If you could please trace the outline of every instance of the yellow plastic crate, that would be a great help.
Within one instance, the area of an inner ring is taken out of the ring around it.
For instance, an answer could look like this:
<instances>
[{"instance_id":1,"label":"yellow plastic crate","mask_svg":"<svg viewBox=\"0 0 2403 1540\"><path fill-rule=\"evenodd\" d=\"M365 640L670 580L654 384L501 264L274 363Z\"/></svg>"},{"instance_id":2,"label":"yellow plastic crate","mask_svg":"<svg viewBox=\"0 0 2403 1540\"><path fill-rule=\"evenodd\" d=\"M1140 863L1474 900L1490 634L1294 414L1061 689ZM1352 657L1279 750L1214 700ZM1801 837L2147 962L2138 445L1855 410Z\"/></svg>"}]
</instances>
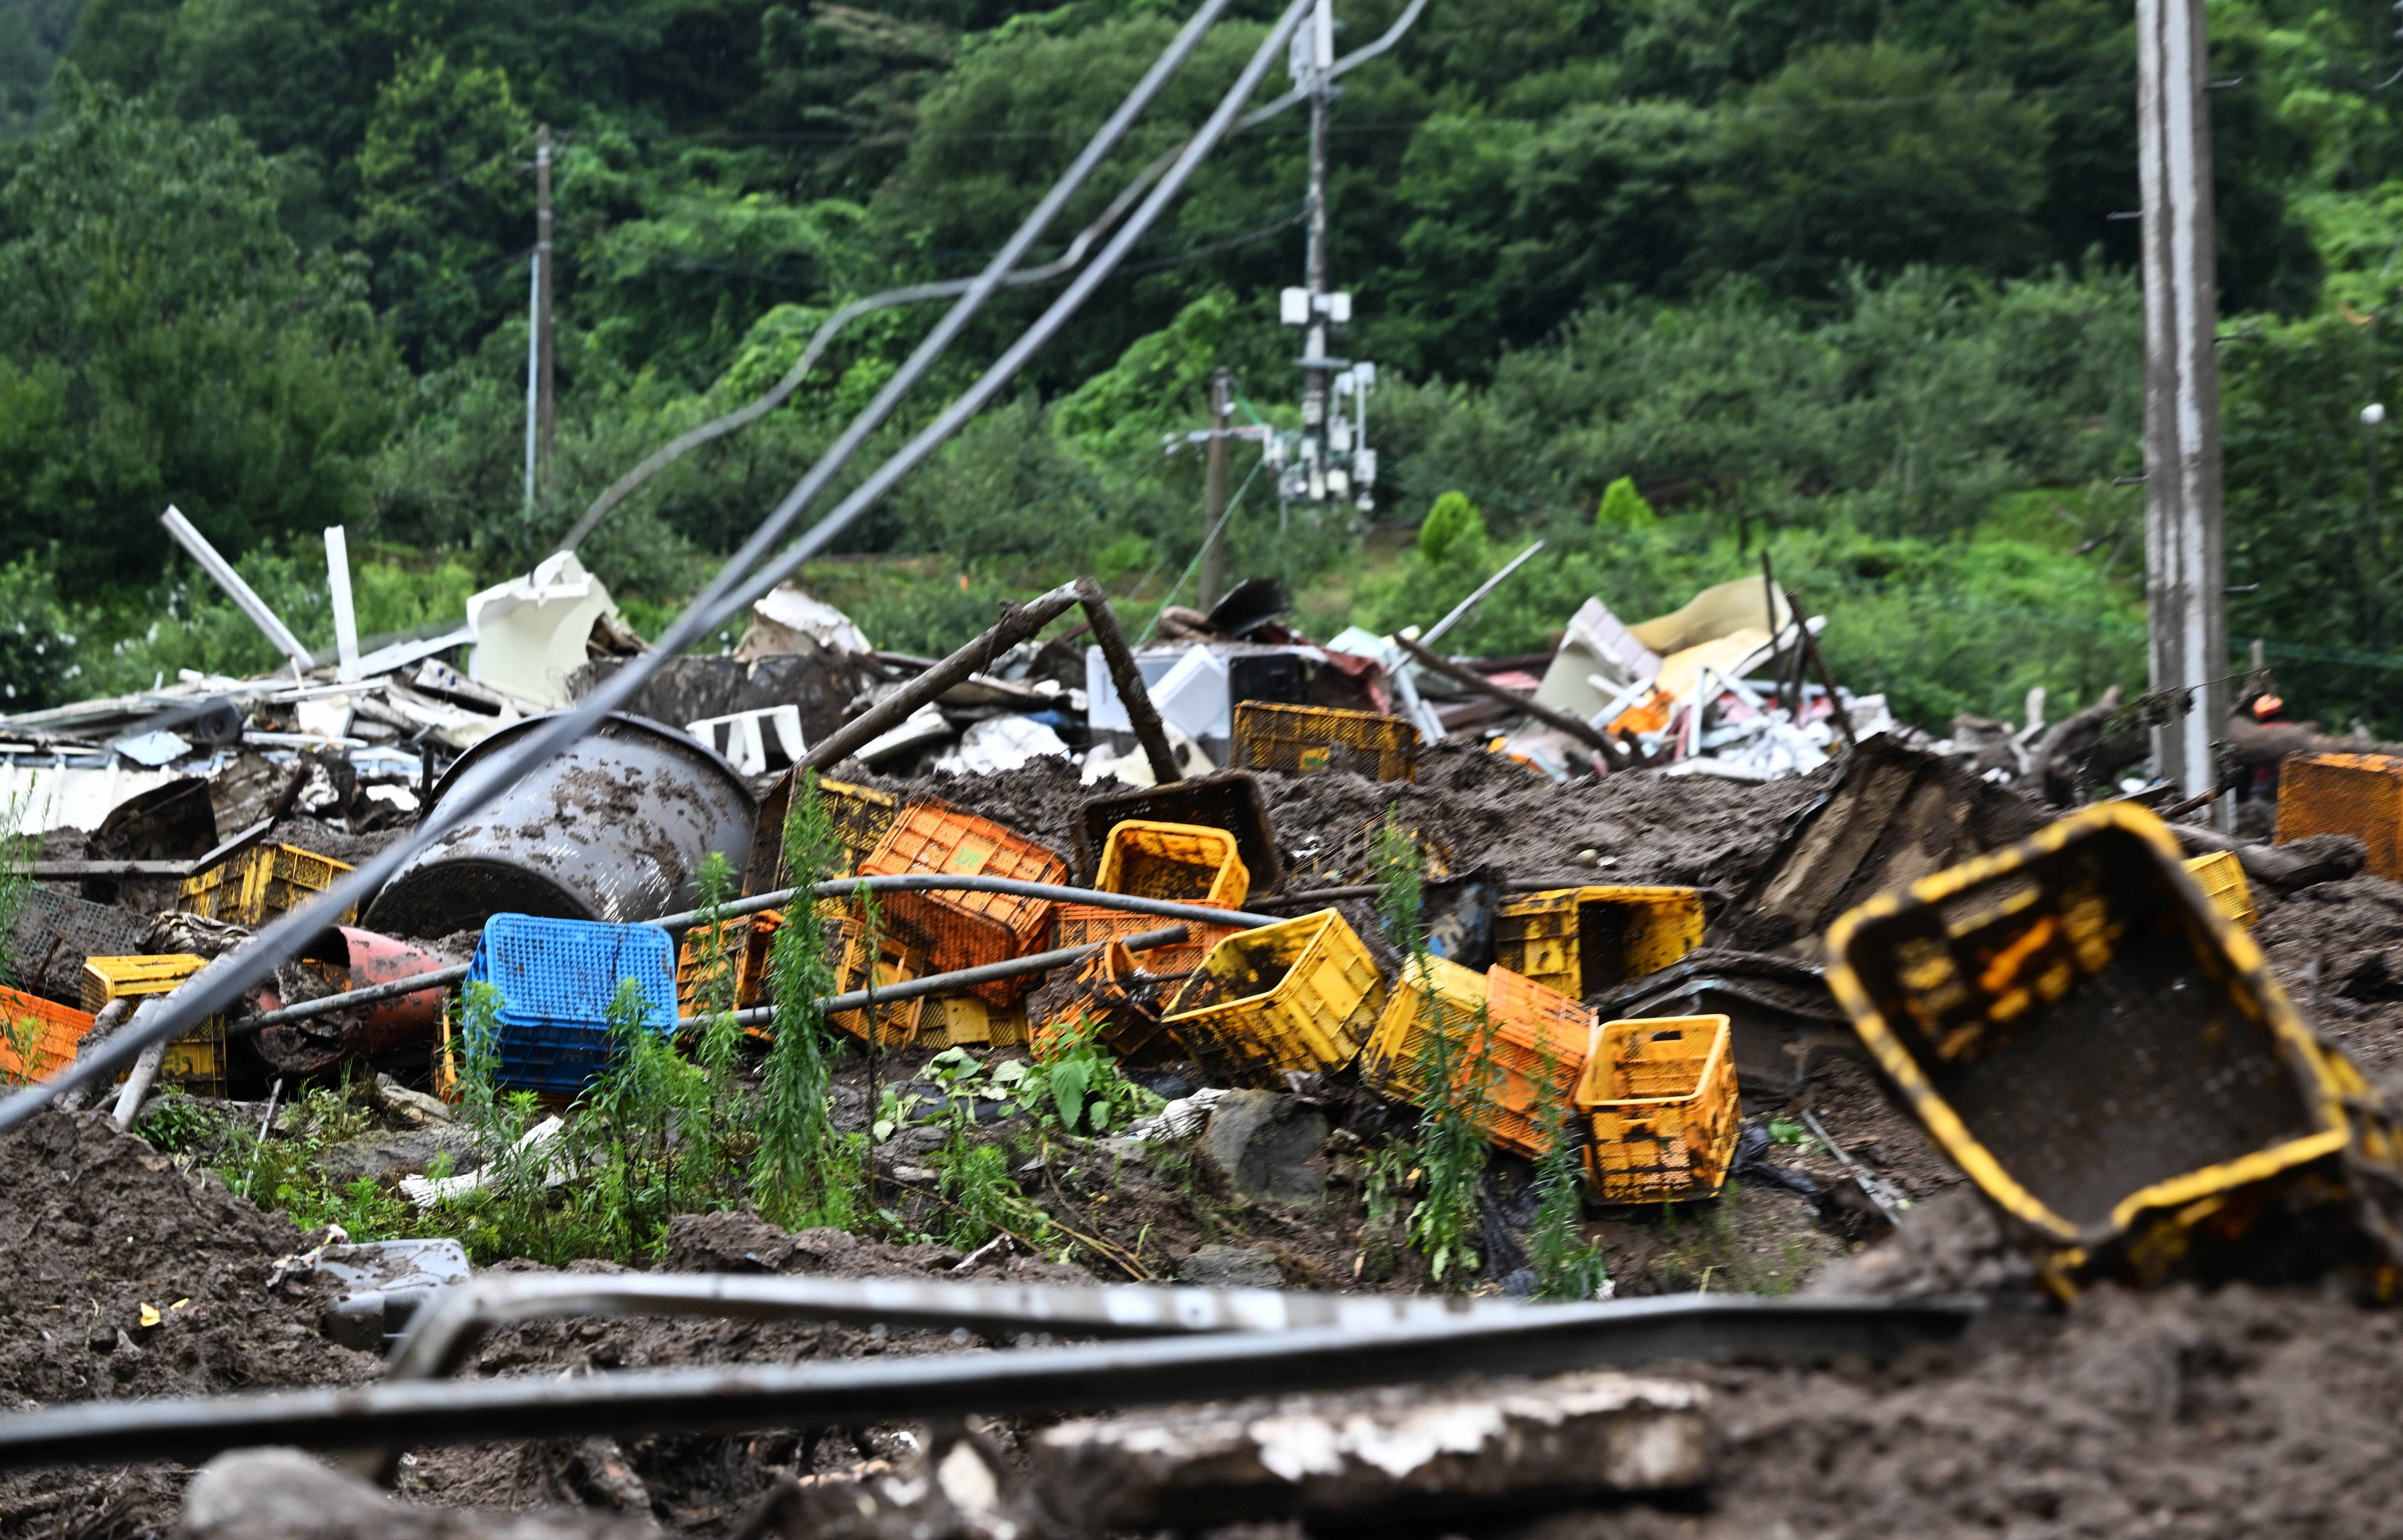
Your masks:
<instances>
[{"instance_id":1,"label":"yellow plastic crate","mask_svg":"<svg viewBox=\"0 0 2403 1540\"><path fill-rule=\"evenodd\" d=\"M202 967L205 960L194 954L159 954L87 958L81 980L81 996L87 1011L93 1015L114 999L170 992ZM169 1043L161 1061L160 1080L200 1094L222 1098L226 1093L227 1038L223 1016L210 1018L197 1032Z\"/></svg>"},{"instance_id":2,"label":"yellow plastic crate","mask_svg":"<svg viewBox=\"0 0 2403 1540\"><path fill-rule=\"evenodd\" d=\"M2215 909L2233 923L2250 929L2257 915L2240 860L2232 852L2214 852L2184 860L2183 865Z\"/></svg>"},{"instance_id":3,"label":"yellow plastic crate","mask_svg":"<svg viewBox=\"0 0 2403 1540\"><path fill-rule=\"evenodd\" d=\"M203 965L205 960L194 953L87 957L80 979L80 998L83 1010L95 1016L106 1005L117 998L169 992Z\"/></svg>"},{"instance_id":4,"label":"yellow plastic crate","mask_svg":"<svg viewBox=\"0 0 2403 1540\"><path fill-rule=\"evenodd\" d=\"M1588 1118L1591 1136L1585 1154L1590 1186L1599 1200L1612 1203L1672 1202L1713 1197L1724 1184L1732 1161L1741 1123L1728 1016L1618 1020L1600 1026L1575 1095L1576 1107Z\"/></svg>"},{"instance_id":5,"label":"yellow plastic crate","mask_svg":"<svg viewBox=\"0 0 2403 1540\"><path fill-rule=\"evenodd\" d=\"M1562 994L1580 1000L1674 964L1702 943L1704 924L1702 898L1695 889L1662 886L1604 885L1552 890L1514 899L1498 908L1495 930L1495 960L1501 965Z\"/></svg>"},{"instance_id":6,"label":"yellow plastic crate","mask_svg":"<svg viewBox=\"0 0 2403 1540\"><path fill-rule=\"evenodd\" d=\"M716 959L707 956L708 928L697 925L685 933L679 944L677 972L679 1016L689 1018L698 1014L703 985L715 983L714 971L720 966L734 970L734 1005L737 1009L754 1008L762 1003L771 944L785 915L780 909L727 918L719 929Z\"/></svg>"},{"instance_id":7,"label":"yellow plastic crate","mask_svg":"<svg viewBox=\"0 0 2403 1540\"><path fill-rule=\"evenodd\" d=\"M1390 1100L1421 1105L1428 1088L1424 1065L1431 1017L1442 1034L1454 1041L1453 1053L1462 1061L1475 1055L1478 1020L1487 1012L1487 979L1482 974L1444 958L1429 956L1422 972L1416 959L1407 961L1390 990L1386 1005L1360 1056L1361 1084Z\"/></svg>"},{"instance_id":8,"label":"yellow plastic crate","mask_svg":"<svg viewBox=\"0 0 2403 1540\"><path fill-rule=\"evenodd\" d=\"M925 1029L926 998L920 997L891 1004L878 1003L873 1006L879 1043L887 1047L916 1044ZM924 978L929 971L923 952L890 933L880 936L874 982L881 988ZM868 978L865 927L856 921L844 920L839 927L840 951L836 992L847 994L868 988ZM862 1042L868 1040L868 1008L828 1014L827 1022Z\"/></svg>"},{"instance_id":9,"label":"yellow plastic crate","mask_svg":"<svg viewBox=\"0 0 2403 1540\"><path fill-rule=\"evenodd\" d=\"M997 1007L976 994L934 996L925 1002L927 1008L918 1042L924 1047L966 1046L1014 1047L1026 1045L1030 1037L1026 1006L1023 999Z\"/></svg>"},{"instance_id":10,"label":"yellow plastic crate","mask_svg":"<svg viewBox=\"0 0 2403 1540\"><path fill-rule=\"evenodd\" d=\"M2344 1151L2353 1131L2332 1061L2271 978L2249 935L2225 923L2175 870L2181 853L2165 825L2143 808L2109 801L2074 812L2019 845L1957 866L1851 910L1830 929L1828 983L1888 1077L1945 1152L1990 1198L2079 1267L2101 1246L2168 1256L2212 1234L2202 1216L2243 1208Z\"/></svg>"},{"instance_id":11,"label":"yellow plastic crate","mask_svg":"<svg viewBox=\"0 0 2403 1540\"><path fill-rule=\"evenodd\" d=\"M1106 839L1093 886L1100 891L1167 900L1240 908L1249 896L1249 877L1231 832L1212 827L1132 820L1115 825Z\"/></svg>"},{"instance_id":12,"label":"yellow plastic crate","mask_svg":"<svg viewBox=\"0 0 2403 1540\"><path fill-rule=\"evenodd\" d=\"M2368 754L2334 753L2288 756L2280 768L2275 841L2281 844L2324 833L2348 834L2363 839L2367 851L2366 868L2370 874L2392 881L2403 881L2403 757Z\"/></svg>"},{"instance_id":13,"label":"yellow plastic crate","mask_svg":"<svg viewBox=\"0 0 2403 1540\"><path fill-rule=\"evenodd\" d=\"M1406 720L1371 712L1248 701L1235 705L1232 719L1233 757L1235 766L1294 774L1348 771L1377 781L1414 781L1419 743L1417 730Z\"/></svg>"},{"instance_id":14,"label":"yellow plastic crate","mask_svg":"<svg viewBox=\"0 0 2403 1540\"><path fill-rule=\"evenodd\" d=\"M331 886L340 876L354 869L350 865L289 845L260 843L183 882L179 906L182 911L256 927L303 905ZM354 923L355 905L344 909L334 923Z\"/></svg>"},{"instance_id":15,"label":"yellow plastic crate","mask_svg":"<svg viewBox=\"0 0 2403 1540\"><path fill-rule=\"evenodd\" d=\"M1162 1019L1216 1083L1269 1084L1280 1071L1320 1072L1340 1069L1352 1061L1384 1005L1386 988L1365 945L1337 911L1329 909L1232 935L1217 945L1171 1002Z\"/></svg>"}]
</instances>

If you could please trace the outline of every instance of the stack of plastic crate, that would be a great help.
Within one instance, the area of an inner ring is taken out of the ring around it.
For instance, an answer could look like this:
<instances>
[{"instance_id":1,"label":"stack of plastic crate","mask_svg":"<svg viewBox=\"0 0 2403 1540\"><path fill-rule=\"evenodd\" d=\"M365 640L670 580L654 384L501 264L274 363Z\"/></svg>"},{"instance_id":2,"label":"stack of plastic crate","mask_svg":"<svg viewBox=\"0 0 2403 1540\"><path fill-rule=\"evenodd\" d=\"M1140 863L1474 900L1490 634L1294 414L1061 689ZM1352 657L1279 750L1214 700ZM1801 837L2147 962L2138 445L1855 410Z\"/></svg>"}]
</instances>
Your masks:
<instances>
[{"instance_id":1,"label":"stack of plastic crate","mask_svg":"<svg viewBox=\"0 0 2403 1540\"><path fill-rule=\"evenodd\" d=\"M633 982L644 999L643 1028L665 1034L674 1034L676 995L673 951L667 932L648 925L620 925L504 913L488 920L470 966L468 985L486 984L499 992L496 1081L502 1088L573 1096L610 1066L616 1052L607 1016L622 984Z\"/></svg>"}]
</instances>

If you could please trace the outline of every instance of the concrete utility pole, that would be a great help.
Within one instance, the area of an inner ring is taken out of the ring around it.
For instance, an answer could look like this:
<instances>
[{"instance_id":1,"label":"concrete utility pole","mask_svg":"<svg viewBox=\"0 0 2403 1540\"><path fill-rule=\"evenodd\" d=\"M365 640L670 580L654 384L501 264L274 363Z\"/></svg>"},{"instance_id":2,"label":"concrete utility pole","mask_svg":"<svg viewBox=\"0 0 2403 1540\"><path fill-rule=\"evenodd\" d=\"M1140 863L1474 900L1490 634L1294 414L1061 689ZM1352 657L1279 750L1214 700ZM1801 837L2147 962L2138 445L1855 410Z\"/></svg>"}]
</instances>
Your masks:
<instances>
[{"instance_id":1,"label":"concrete utility pole","mask_svg":"<svg viewBox=\"0 0 2403 1540\"><path fill-rule=\"evenodd\" d=\"M1313 298L1327 295L1328 173L1328 130L1334 89L1328 69L1333 61L1332 0L1319 0L1312 20L1296 33L1296 49L1307 46L1311 82L1310 156L1305 274L1305 287ZM1323 364L1306 364L1301 419L1306 437L1323 441L1328 394L1328 373ZM1327 357L1327 316L1323 306L1313 302L1306 333L1306 359L1318 360Z\"/></svg>"},{"instance_id":2,"label":"concrete utility pole","mask_svg":"<svg viewBox=\"0 0 2403 1540\"><path fill-rule=\"evenodd\" d=\"M1203 526L1205 545L1200 570L1198 607L1206 613L1224 594L1224 538L1214 539L1229 501L1229 434L1232 404L1231 371L1224 367L1215 369L1210 380L1211 430L1206 451L1205 502Z\"/></svg>"},{"instance_id":3,"label":"concrete utility pole","mask_svg":"<svg viewBox=\"0 0 2403 1540\"><path fill-rule=\"evenodd\" d=\"M2152 688L2183 690L2191 709L2153 731L2157 767L2186 796L2199 796L2214 786L2217 768L2212 744L2223 731L2229 710L2218 378L2215 366L2216 295L2207 48L2203 0L2138 0L2136 17L2146 354L2146 476L2149 665ZM2221 800L2220 816L2232 816L2232 803Z\"/></svg>"},{"instance_id":4,"label":"concrete utility pole","mask_svg":"<svg viewBox=\"0 0 2403 1540\"><path fill-rule=\"evenodd\" d=\"M547 471L555 445L555 353L552 319L554 279L550 135L547 123L538 130L535 163L536 190L535 296L536 324L536 461L539 469Z\"/></svg>"}]
</instances>

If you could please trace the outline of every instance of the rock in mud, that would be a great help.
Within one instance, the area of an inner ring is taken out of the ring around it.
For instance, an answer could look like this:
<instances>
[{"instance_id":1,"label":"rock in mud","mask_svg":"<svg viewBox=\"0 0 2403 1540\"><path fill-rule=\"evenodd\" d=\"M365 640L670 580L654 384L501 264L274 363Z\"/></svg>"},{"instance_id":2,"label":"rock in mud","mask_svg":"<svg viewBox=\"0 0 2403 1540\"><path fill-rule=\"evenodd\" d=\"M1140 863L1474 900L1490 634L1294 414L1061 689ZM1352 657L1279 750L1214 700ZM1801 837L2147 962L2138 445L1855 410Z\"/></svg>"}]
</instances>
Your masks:
<instances>
[{"instance_id":1,"label":"rock in mud","mask_svg":"<svg viewBox=\"0 0 2403 1540\"><path fill-rule=\"evenodd\" d=\"M1326 1171L1312 1163L1319 1154L1330 1131L1325 1114L1290 1095L1263 1090L1235 1090L1215 1103L1202 1144L1203 1151L1237 1191L1248 1197L1296 1205L1316 1203L1326 1196Z\"/></svg>"},{"instance_id":2,"label":"rock in mud","mask_svg":"<svg viewBox=\"0 0 2403 1540\"><path fill-rule=\"evenodd\" d=\"M1177 1280L1186 1284L1213 1287L1283 1288L1285 1281L1274 1252L1268 1247L1240 1247L1222 1244L1202 1245L1178 1265Z\"/></svg>"}]
</instances>

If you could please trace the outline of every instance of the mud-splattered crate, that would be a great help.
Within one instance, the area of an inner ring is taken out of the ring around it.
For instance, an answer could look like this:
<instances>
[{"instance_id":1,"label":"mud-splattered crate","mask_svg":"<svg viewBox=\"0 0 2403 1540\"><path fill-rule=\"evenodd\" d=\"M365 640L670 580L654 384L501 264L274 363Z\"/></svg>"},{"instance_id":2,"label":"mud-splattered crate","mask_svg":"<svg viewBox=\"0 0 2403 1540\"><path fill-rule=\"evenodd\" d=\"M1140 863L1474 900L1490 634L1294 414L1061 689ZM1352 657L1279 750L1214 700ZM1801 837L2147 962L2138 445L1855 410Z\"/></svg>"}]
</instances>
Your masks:
<instances>
[{"instance_id":1,"label":"mud-splattered crate","mask_svg":"<svg viewBox=\"0 0 2403 1540\"><path fill-rule=\"evenodd\" d=\"M1238 908L1249 898L1249 876L1231 832L1208 826L1131 820L1117 825L1107 837L1093 886L1100 891L1174 901Z\"/></svg>"},{"instance_id":2,"label":"mud-splattered crate","mask_svg":"<svg viewBox=\"0 0 2403 1540\"><path fill-rule=\"evenodd\" d=\"M1585 1155L1589 1185L1601 1201L1626 1204L1682 1201L1715 1196L1729 1172L1740 1126L1740 1111L1728 1017L1709 1016L1615 1020L1601 1025L1575 1094L1575 1105L1588 1124L1590 1137Z\"/></svg>"},{"instance_id":3,"label":"mud-splattered crate","mask_svg":"<svg viewBox=\"0 0 2403 1540\"><path fill-rule=\"evenodd\" d=\"M1183 1042L1215 1084L1259 1085L1271 1083L1280 1071L1320 1072L1338 1070L1351 1063L1384 1006L1386 988L1366 946L1337 911L1329 909L1232 935L1216 945L1195 974L1185 982L1163 1013L1164 1024Z\"/></svg>"},{"instance_id":4,"label":"mud-splattered crate","mask_svg":"<svg viewBox=\"0 0 2403 1540\"><path fill-rule=\"evenodd\" d=\"M1700 945L1705 925L1702 899L1696 889L1661 886L1601 885L1547 891L1502 903L1495 921L1495 961L1503 966L1560 993L1582 999L1673 964Z\"/></svg>"},{"instance_id":5,"label":"mud-splattered crate","mask_svg":"<svg viewBox=\"0 0 2403 1540\"><path fill-rule=\"evenodd\" d=\"M81 1041L93 1023L93 1015L17 990L0 987L0 1072L13 1084L47 1078L72 1062Z\"/></svg>"},{"instance_id":6,"label":"mud-splattered crate","mask_svg":"<svg viewBox=\"0 0 2403 1540\"><path fill-rule=\"evenodd\" d=\"M2275 841L2282 844L2321 834L2346 834L2362 839L2366 848L2366 870L2388 881L2403 881L2403 757L2372 754L2330 753L2291 756L2280 765Z\"/></svg>"},{"instance_id":7,"label":"mud-splattered crate","mask_svg":"<svg viewBox=\"0 0 2403 1540\"><path fill-rule=\"evenodd\" d=\"M170 993L203 967L205 959L188 953L87 958L82 976L82 997L86 1012L95 1015L113 999ZM159 1073L162 1083L177 1085L196 1095L222 1097L226 1094L227 1038L223 1016L209 1018L198 1030L168 1044Z\"/></svg>"},{"instance_id":8,"label":"mud-splattered crate","mask_svg":"<svg viewBox=\"0 0 2403 1540\"><path fill-rule=\"evenodd\" d=\"M2250 929L2257 915L2240 860L2233 852L2220 851L2188 858L2181 864L2216 910L2235 923Z\"/></svg>"},{"instance_id":9,"label":"mud-splattered crate","mask_svg":"<svg viewBox=\"0 0 2403 1540\"><path fill-rule=\"evenodd\" d=\"M928 973L946 972L1005 961L1040 950L1050 930L1052 900L970 890L884 894L879 898L887 929L924 953ZM905 806L860 869L870 876L924 873L1000 878L1064 885L1069 872L1064 858L1001 825L929 800ZM1017 978L979 986L969 991L993 1005L1007 1007L1023 996L1027 980Z\"/></svg>"},{"instance_id":10,"label":"mud-splattered crate","mask_svg":"<svg viewBox=\"0 0 2403 1540\"><path fill-rule=\"evenodd\" d=\"M354 868L346 864L289 844L258 844L238 853L215 867L184 881L178 907L186 912L256 927L304 905ZM343 924L354 923L355 905L346 908L332 923Z\"/></svg>"},{"instance_id":11,"label":"mud-splattered crate","mask_svg":"<svg viewBox=\"0 0 2403 1540\"><path fill-rule=\"evenodd\" d=\"M677 951L677 979L679 1016L689 1018L700 1014L703 1001L712 991L723 987L723 975L732 974L734 1008L746 1009L759 1006L763 997L771 945L785 916L783 909L771 909L729 917L716 929L716 948L710 948L711 927L697 925L684 934Z\"/></svg>"},{"instance_id":12,"label":"mud-splattered crate","mask_svg":"<svg viewBox=\"0 0 2403 1540\"><path fill-rule=\"evenodd\" d=\"M1232 722L1233 756L1236 766L1297 775L1345 770L1377 781L1415 781L1419 742L1417 731L1407 720L1371 712L1247 701L1235 706Z\"/></svg>"},{"instance_id":13,"label":"mud-splattered crate","mask_svg":"<svg viewBox=\"0 0 2403 1540\"><path fill-rule=\"evenodd\" d=\"M868 989L870 979L867 928L860 920L847 918L837 923L836 986L839 993L854 993ZM881 927L877 939L874 984L880 989L918 979L930 971L922 951ZM918 997L897 1002L873 1004L878 1043L888 1047L919 1043L925 1026L926 998ZM868 1041L869 1010L866 1007L828 1014L828 1024L862 1042Z\"/></svg>"},{"instance_id":14,"label":"mud-splattered crate","mask_svg":"<svg viewBox=\"0 0 2403 1540\"><path fill-rule=\"evenodd\" d=\"M2160 819L2128 803L2102 803L2068 815L2021 843L1944 870L1847 912L1830 930L1828 983L1885 1074L1945 1153L2006 1212L2081 1267L2104 1247L2142 1272L2203 1243L2232 1256L2244 1245L2233 1214L2265 1212L2319 1182L2347 1145L2351 1127L2327 1067L2335 1053L2317 1042L2267 972L2259 950L2180 873L2178 846Z\"/></svg>"},{"instance_id":15,"label":"mud-splattered crate","mask_svg":"<svg viewBox=\"0 0 2403 1540\"><path fill-rule=\"evenodd\" d=\"M608 1068L617 1055L607 1015L622 986L631 982L643 997L642 1027L663 1034L674 1034L676 993L673 950L666 932L652 926L614 924L504 913L487 920L466 981L497 990L496 1082L506 1089L574 1095Z\"/></svg>"},{"instance_id":16,"label":"mud-splattered crate","mask_svg":"<svg viewBox=\"0 0 2403 1540\"><path fill-rule=\"evenodd\" d=\"M1181 980L1197 970L1215 946L1243 927L1177 921L1090 905L1062 903L1055 908L1055 945L1062 949L1118 940L1181 923L1187 925L1187 941L1151 948L1132 955L1141 971L1160 980ZM1204 908L1226 908L1229 906L1193 900Z\"/></svg>"},{"instance_id":17,"label":"mud-splattered crate","mask_svg":"<svg viewBox=\"0 0 2403 1540\"><path fill-rule=\"evenodd\" d=\"M1564 1117L1585 1067L1595 1027L1595 1014L1579 1003L1497 966L1481 973L1431 957L1429 973L1447 1046L1446 1058L1464 1087L1480 1071L1486 1075L1477 1122L1492 1143L1533 1158L1549 1152L1547 1100ZM1394 1100L1424 1105L1429 1048L1427 992L1408 967L1393 991L1376 1033L1362 1052L1362 1084Z\"/></svg>"}]
</instances>

